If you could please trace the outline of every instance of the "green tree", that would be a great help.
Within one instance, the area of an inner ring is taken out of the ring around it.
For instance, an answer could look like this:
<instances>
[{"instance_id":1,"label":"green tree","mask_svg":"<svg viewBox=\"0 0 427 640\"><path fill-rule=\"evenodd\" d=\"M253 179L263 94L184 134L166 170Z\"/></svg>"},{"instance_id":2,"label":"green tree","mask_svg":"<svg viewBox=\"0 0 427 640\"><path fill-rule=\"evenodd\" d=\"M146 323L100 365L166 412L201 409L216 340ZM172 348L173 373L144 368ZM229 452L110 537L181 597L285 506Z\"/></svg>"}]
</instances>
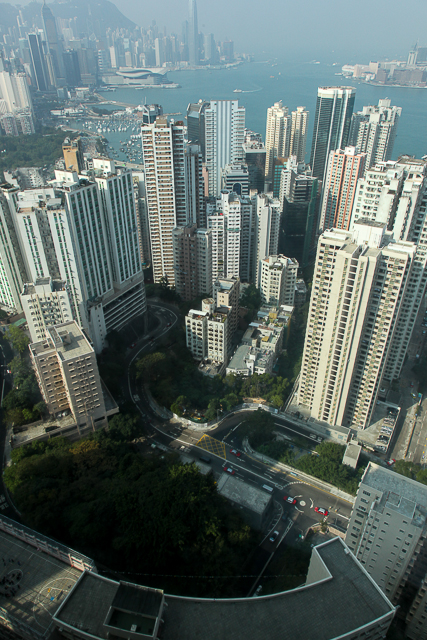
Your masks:
<instances>
[{"instance_id":1,"label":"green tree","mask_svg":"<svg viewBox=\"0 0 427 640\"><path fill-rule=\"evenodd\" d=\"M23 331L14 325L10 325L7 329L5 333L6 339L10 341L15 349L21 354L26 350L30 341L28 337L23 333Z\"/></svg>"},{"instance_id":2,"label":"green tree","mask_svg":"<svg viewBox=\"0 0 427 640\"><path fill-rule=\"evenodd\" d=\"M136 366L136 375L137 379L141 379L145 382L149 382L151 380L156 380L159 376L162 369L162 365L166 363L166 357L164 353L160 352L154 352L146 355L137 361Z\"/></svg>"},{"instance_id":3,"label":"green tree","mask_svg":"<svg viewBox=\"0 0 427 640\"><path fill-rule=\"evenodd\" d=\"M250 413L241 426L239 427L240 435L244 437L247 437L250 444L255 449L261 445L273 440L274 436L274 419L270 413L259 408L257 411Z\"/></svg>"}]
</instances>

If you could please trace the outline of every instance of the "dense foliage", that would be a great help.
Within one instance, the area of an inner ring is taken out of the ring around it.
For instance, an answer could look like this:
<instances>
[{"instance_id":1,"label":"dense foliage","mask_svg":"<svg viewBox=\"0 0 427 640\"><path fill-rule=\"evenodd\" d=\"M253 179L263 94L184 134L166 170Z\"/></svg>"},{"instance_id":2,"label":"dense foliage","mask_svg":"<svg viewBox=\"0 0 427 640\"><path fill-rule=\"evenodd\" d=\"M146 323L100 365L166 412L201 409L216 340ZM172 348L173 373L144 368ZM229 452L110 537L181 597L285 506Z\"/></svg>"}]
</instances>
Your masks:
<instances>
[{"instance_id":1,"label":"dense foliage","mask_svg":"<svg viewBox=\"0 0 427 640\"><path fill-rule=\"evenodd\" d=\"M75 444L56 439L15 450L12 455L13 464L5 471L5 481L28 525L81 551L114 570L130 574L129 579L184 594L217 596L229 593L229 580L223 576L238 575L244 560L256 542L255 535L232 508L217 492L213 475L201 475L195 463L183 465L176 454L159 457L154 454L144 457L135 452L129 440L139 435L140 425L135 417L118 415L111 420L109 432L102 430ZM166 576L193 576L171 579ZM222 576L217 578L208 578L204 576Z\"/></svg>"},{"instance_id":2,"label":"dense foliage","mask_svg":"<svg viewBox=\"0 0 427 640\"><path fill-rule=\"evenodd\" d=\"M22 356L17 356L8 364L13 375L13 387L4 398L2 407L5 413L5 420L18 426L33 422L41 418L47 411L46 406L42 399L35 375L29 363Z\"/></svg>"},{"instance_id":3,"label":"dense foliage","mask_svg":"<svg viewBox=\"0 0 427 640\"><path fill-rule=\"evenodd\" d=\"M0 171L7 169L14 169L18 167L41 167L52 164L62 156L62 145L65 135L62 130L45 130L41 133L37 133L32 135L23 135L18 137L10 136L0 136Z\"/></svg>"},{"instance_id":4,"label":"dense foliage","mask_svg":"<svg viewBox=\"0 0 427 640\"><path fill-rule=\"evenodd\" d=\"M325 441L315 446L315 453L310 453L296 457L293 449L289 443L275 440L272 428L270 436L262 424L259 429L253 428L254 433L248 435L250 444L260 453L277 460L307 474L315 477L353 495L357 493L358 486L368 461L363 454L359 460L358 468L354 470L349 466L342 464L345 446L335 443ZM257 416L258 412L251 415L253 417Z\"/></svg>"},{"instance_id":5,"label":"dense foliage","mask_svg":"<svg viewBox=\"0 0 427 640\"><path fill-rule=\"evenodd\" d=\"M392 466L393 470L400 474L404 476L412 479L424 484L427 484L427 469L424 469L420 464L413 462L401 460L397 460L393 467Z\"/></svg>"}]
</instances>

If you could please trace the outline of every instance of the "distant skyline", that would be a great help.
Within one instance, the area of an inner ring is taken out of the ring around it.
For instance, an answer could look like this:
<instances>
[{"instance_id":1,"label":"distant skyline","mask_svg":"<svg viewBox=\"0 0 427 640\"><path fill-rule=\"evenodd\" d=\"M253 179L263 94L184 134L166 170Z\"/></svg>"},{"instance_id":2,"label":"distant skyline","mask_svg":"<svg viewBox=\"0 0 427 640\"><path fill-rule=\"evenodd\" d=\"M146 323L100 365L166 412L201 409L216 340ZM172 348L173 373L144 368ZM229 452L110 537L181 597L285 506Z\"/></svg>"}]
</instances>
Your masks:
<instances>
[{"instance_id":1,"label":"distant skyline","mask_svg":"<svg viewBox=\"0 0 427 640\"><path fill-rule=\"evenodd\" d=\"M411 46L418 40L420 44L427 44L424 26L427 21L427 2L423 0L413 0L410 11L405 11L402 0L383 0L375 3L370 0L360 0L356 3L352 0L305 0L304 4L291 0L269 0L268 4L245 0L218 0L214 3L207 0L197 0L199 30L205 33L214 33L216 40L233 39L237 51L261 54L264 50L268 54L287 55L301 59L307 54L346 56L353 61L356 57L362 62L371 57L387 56L392 57L405 55ZM141 26L147 26L153 19L161 29L165 25L168 31L179 30L183 21L188 18L188 1L158 0L156 4L138 0L115 1L115 5L128 17Z\"/></svg>"},{"instance_id":2,"label":"distant skyline","mask_svg":"<svg viewBox=\"0 0 427 640\"><path fill-rule=\"evenodd\" d=\"M197 0L199 32L213 33L217 41L229 39L235 41L235 51L253 53L259 58L264 54L270 56L275 55L300 60L310 57L336 58L340 62L363 62L381 57L402 58L416 42L427 47L427 36L423 27L427 22L427 2L423 0L412 0L410 10L406 10L402 0L357 0L305 0L303 4L292 0L269 0L268 4L245 0L218 0L214 3L207 0ZM161 30L165 26L168 32L180 33L183 21L189 19L188 0L157 0L156 4L143 0L112 0L122 13L141 27L148 27L154 19ZM12 0L10 4L24 6L26 2Z\"/></svg>"}]
</instances>

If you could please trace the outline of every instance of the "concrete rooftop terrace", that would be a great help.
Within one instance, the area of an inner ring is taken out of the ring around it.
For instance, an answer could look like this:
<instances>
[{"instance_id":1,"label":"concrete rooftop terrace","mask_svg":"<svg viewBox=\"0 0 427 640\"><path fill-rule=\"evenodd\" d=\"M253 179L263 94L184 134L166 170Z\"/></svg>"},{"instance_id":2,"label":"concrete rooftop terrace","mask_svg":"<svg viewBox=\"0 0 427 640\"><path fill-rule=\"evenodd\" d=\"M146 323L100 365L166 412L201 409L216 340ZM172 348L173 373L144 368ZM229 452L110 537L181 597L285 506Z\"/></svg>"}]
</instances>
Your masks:
<instances>
[{"instance_id":1,"label":"concrete rooftop terrace","mask_svg":"<svg viewBox=\"0 0 427 640\"><path fill-rule=\"evenodd\" d=\"M17 620L42 636L47 638L52 630L52 618L59 606L82 574L80 570L72 567L17 538L0 530L0 583L4 577L12 578L13 584L11 588L16 589L15 594L10 597L6 597L3 585L0 585L0 616ZM0 637L4 637L2 633L0 628Z\"/></svg>"},{"instance_id":2,"label":"concrete rooftop terrace","mask_svg":"<svg viewBox=\"0 0 427 640\"><path fill-rule=\"evenodd\" d=\"M54 326L48 328L49 336L49 340L45 340L33 343L30 346L31 351L37 356L48 353L53 350L57 351L63 361L94 353L93 349L81 330L74 320L69 322Z\"/></svg>"}]
</instances>

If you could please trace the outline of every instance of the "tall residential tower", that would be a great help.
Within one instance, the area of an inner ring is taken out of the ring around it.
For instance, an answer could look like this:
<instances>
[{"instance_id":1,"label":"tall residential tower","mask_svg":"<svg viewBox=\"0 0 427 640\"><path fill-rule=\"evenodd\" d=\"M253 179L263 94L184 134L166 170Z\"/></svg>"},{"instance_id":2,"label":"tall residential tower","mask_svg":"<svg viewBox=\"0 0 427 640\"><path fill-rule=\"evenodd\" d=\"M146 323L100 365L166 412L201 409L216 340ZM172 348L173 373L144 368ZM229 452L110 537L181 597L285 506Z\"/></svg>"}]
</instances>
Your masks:
<instances>
[{"instance_id":1,"label":"tall residential tower","mask_svg":"<svg viewBox=\"0 0 427 640\"><path fill-rule=\"evenodd\" d=\"M344 149L348 143L356 90L352 87L319 87L318 92L315 115L310 163L314 176L323 181L330 152L337 149Z\"/></svg>"}]
</instances>

